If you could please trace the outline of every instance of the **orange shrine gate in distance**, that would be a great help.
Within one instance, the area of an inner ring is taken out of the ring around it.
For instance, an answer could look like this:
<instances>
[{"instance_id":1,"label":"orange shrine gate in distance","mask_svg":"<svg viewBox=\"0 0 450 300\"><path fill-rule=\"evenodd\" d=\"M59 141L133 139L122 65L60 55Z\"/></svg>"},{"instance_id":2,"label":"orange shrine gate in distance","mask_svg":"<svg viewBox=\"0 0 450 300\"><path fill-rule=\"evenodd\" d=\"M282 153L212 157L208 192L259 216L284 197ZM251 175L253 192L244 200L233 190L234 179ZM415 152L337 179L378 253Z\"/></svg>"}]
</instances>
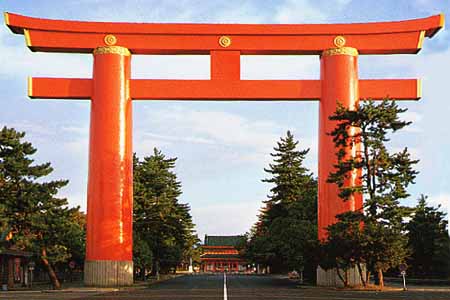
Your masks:
<instances>
[{"instance_id":1,"label":"orange shrine gate in distance","mask_svg":"<svg viewBox=\"0 0 450 300\"><path fill-rule=\"evenodd\" d=\"M318 213L319 239L326 239L326 227L335 222L335 214L362 208L362 195L356 195L346 203L340 199L336 185L325 182L335 162L335 145L328 134L336 124L327 118L335 111L338 99L345 108L356 108L360 99L384 99L387 95L398 100L418 100L421 96L421 84L419 79L392 79L366 80L358 78L358 56L374 54L415 54L420 51L425 37L432 38L444 25L444 15L406 21L350 24L176 24L86 22L42 19L5 13L5 22L14 34L24 34L26 43L31 51L46 52L86 53L94 55L93 79L51 78L29 78L28 94L30 98L75 99L91 99L91 111L87 208L87 231L85 273L85 285L106 286L131 285L133 280L132 243L133 174L132 167L132 100L212 100L219 101L254 100L319 101L319 176ZM171 55L186 54L209 55L211 60L211 80L185 80L131 79L130 57L136 54L164 54ZM321 71L320 80L240 80L240 55L320 55ZM318 284L333 285L330 273L318 270ZM345 183L349 187L358 183L360 171L356 169ZM345 150L350 156L361 146L357 144Z\"/></svg>"}]
</instances>

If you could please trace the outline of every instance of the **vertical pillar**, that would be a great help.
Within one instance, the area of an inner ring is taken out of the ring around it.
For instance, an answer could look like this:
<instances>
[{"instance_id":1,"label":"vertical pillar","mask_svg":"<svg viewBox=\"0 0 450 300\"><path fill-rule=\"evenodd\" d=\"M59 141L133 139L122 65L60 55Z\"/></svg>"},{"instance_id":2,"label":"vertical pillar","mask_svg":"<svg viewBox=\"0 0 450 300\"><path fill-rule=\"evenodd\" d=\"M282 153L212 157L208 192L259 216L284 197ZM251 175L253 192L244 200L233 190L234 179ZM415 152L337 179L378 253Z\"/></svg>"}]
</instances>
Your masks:
<instances>
[{"instance_id":1,"label":"vertical pillar","mask_svg":"<svg viewBox=\"0 0 450 300\"><path fill-rule=\"evenodd\" d=\"M319 113L319 154L318 179L319 183L318 190L318 230L319 240L325 240L327 236L326 227L336 222L335 216L346 211L353 211L362 208L362 195L358 194L345 201L338 197L339 192L337 185L333 183L326 183L330 172L335 170L334 166L337 161L336 154L337 150L329 133L334 129L336 125L335 121L330 121L329 118L336 110L338 102L346 108L354 109L358 106L359 98L358 65L357 66L358 52L356 49L349 47L341 47L326 50L322 53L321 60L321 95ZM317 281L318 285L338 286L341 284L337 278L335 270L325 271L319 268L317 274ZM358 174L360 171L355 170L350 178L344 184L349 186L358 184ZM359 145L345 149L349 155L355 155ZM353 276L350 274L355 280L359 280L359 276ZM358 284L358 282L353 282L350 284Z\"/></svg>"},{"instance_id":2,"label":"vertical pillar","mask_svg":"<svg viewBox=\"0 0 450 300\"><path fill-rule=\"evenodd\" d=\"M132 240L132 212L133 190L132 157L132 103L129 90L130 72L130 52L125 48L117 46L98 47L94 52L93 91L91 106L88 191L86 257L85 268L85 284L91 286L114 286L131 285L133 281Z\"/></svg>"},{"instance_id":3,"label":"vertical pillar","mask_svg":"<svg viewBox=\"0 0 450 300\"><path fill-rule=\"evenodd\" d=\"M335 128L336 124L334 121L330 121L329 118L336 110L338 101L346 108L355 109L359 103L358 70L357 61L358 53L356 49L347 47L325 50L321 57L321 96L319 112L319 164L318 173L319 177L318 210L318 221L319 239L322 240L326 238L326 227L336 222L335 216L346 211L358 209L362 207L362 195L356 195L347 201L340 199L337 185L326 182L331 171L335 171L334 166L337 162L336 155L337 150L332 139L328 134ZM346 182L347 185L356 184L356 178L351 178L353 179ZM354 149L348 148L349 155L354 155Z\"/></svg>"}]
</instances>

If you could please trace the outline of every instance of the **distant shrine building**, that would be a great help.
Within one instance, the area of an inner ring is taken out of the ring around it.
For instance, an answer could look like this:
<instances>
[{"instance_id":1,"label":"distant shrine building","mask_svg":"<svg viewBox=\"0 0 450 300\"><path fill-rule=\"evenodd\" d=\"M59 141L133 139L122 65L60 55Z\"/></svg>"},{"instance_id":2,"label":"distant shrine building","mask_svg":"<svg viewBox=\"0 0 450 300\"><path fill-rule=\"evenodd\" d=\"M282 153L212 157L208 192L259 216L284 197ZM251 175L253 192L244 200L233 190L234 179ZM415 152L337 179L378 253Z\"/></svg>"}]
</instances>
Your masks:
<instances>
[{"instance_id":1,"label":"distant shrine building","mask_svg":"<svg viewBox=\"0 0 450 300\"><path fill-rule=\"evenodd\" d=\"M205 235L204 245L202 246L203 250L203 254L200 256L201 266L201 272L243 272L247 270L247 263L239 254L237 247L243 240L245 236L211 236Z\"/></svg>"}]
</instances>

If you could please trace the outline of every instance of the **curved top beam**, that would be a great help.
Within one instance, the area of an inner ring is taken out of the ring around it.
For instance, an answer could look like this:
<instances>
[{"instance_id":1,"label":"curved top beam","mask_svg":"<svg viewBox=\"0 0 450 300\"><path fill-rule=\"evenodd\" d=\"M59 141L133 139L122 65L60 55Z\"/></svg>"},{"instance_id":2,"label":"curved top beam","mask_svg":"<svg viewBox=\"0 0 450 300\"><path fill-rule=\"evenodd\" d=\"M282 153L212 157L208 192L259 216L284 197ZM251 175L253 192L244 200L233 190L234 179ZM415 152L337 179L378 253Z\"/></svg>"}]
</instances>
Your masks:
<instances>
[{"instance_id":1,"label":"curved top beam","mask_svg":"<svg viewBox=\"0 0 450 300\"><path fill-rule=\"evenodd\" d=\"M55 20L35 18L5 12L5 23L14 33L27 35L27 45L34 51L61 52L91 52L96 47L104 45L102 37L106 34L114 34L117 38L117 44L129 48L131 52L139 54L205 54L212 50L238 50L245 54L319 54L325 49L334 47L333 40L336 35L344 35L347 39L347 45L356 48L363 54L415 53L419 51L424 37L431 37L444 26L444 15L442 14L420 19L390 22L357 23L347 24L187 24L165 23L122 23ZM217 44L217 38L222 35L226 35L232 38L231 46L224 49Z\"/></svg>"},{"instance_id":2,"label":"curved top beam","mask_svg":"<svg viewBox=\"0 0 450 300\"><path fill-rule=\"evenodd\" d=\"M15 33L23 34L24 29L71 32L98 33L150 34L193 34L197 35L224 34L247 35L265 35L269 34L278 35L303 35L307 34L312 35L345 34L373 34L407 32L416 31L425 31L427 37L431 37L440 29L444 26L444 14L436 15L425 18L402 21L340 24L220 24L146 23L104 22L92 22L78 21L56 20L35 18L11 13L5 13L6 24Z\"/></svg>"}]
</instances>

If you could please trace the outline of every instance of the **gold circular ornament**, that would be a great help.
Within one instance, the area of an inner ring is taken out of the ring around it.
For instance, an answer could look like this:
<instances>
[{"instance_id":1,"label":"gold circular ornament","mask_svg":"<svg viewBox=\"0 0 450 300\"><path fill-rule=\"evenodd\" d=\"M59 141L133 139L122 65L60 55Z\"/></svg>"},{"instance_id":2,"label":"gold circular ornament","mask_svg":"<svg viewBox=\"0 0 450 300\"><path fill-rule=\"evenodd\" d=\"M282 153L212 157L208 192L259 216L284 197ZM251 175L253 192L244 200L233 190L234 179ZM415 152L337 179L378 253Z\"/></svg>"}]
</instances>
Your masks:
<instances>
[{"instance_id":1,"label":"gold circular ornament","mask_svg":"<svg viewBox=\"0 0 450 300\"><path fill-rule=\"evenodd\" d=\"M339 48L343 47L344 45L345 47L346 41L346 40L344 36L336 36L333 41L335 46Z\"/></svg>"},{"instance_id":2,"label":"gold circular ornament","mask_svg":"<svg viewBox=\"0 0 450 300\"><path fill-rule=\"evenodd\" d=\"M104 43L109 46L115 45L117 43L117 39L114 35L110 34L109 34L104 37Z\"/></svg>"},{"instance_id":3,"label":"gold circular ornament","mask_svg":"<svg viewBox=\"0 0 450 300\"><path fill-rule=\"evenodd\" d=\"M219 45L222 47L226 48L230 46L232 42L230 37L226 36L221 36L219 39Z\"/></svg>"}]
</instances>

